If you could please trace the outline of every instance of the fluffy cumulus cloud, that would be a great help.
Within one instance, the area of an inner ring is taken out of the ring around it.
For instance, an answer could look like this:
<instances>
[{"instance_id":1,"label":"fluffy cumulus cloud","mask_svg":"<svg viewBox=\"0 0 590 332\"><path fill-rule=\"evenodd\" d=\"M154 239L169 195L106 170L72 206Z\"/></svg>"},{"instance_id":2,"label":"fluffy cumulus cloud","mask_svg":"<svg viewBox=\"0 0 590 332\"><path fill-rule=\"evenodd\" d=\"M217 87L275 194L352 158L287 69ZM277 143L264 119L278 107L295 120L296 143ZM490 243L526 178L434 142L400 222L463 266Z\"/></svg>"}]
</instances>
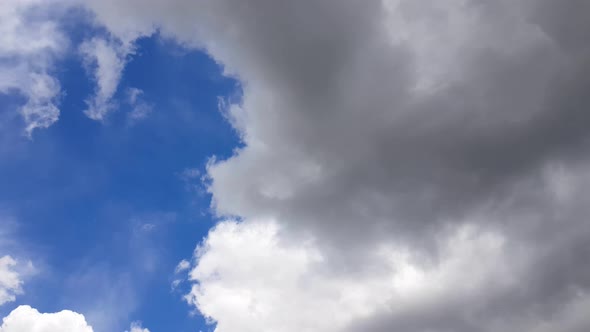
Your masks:
<instances>
[{"instance_id":1,"label":"fluffy cumulus cloud","mask_svg":"<svg viewBox=\"0 0 590 332\"><path fill-rule=\"evenodd\" d=\"M588 330L590 303L590 228L587 221L590 174L588 117L590 77L590 2L583 0L452 0L312 1L220 0L172 1L105 0L81 2L110 33L109 37L90 39L79 48L98 87L86 114L100 120L114 107L112 100L134 40L156 30L186 47L204 49L241 83L242 99L223 110L244 142L231 158L210 162L206 179L216 215L224 219L197 248L193 262L187 267L193 286L186 299L215 324L217 332L252 331L364 331L541 332L550 331L579 332ZM19 62L34 84L22 84L10 75L0 75L0 91L19 89L41 111L48 107L59 89L40 61ZM37 48L52 49L54 43L13 49L3 40L0 54L38 54ZM46 126L57 119L55 112L38 112L37 120L31 128ZM33 0L2 8L0 18L18 16L15 9ZM16 23L0 23L2 31L15 31Z\"/></svg>"},{"instance_id":2,"label":"fluffy cumulus cloud","mask_svg":"<svg viewBox=\"0 0 590 332\"><path fill-rule=\"evenodd\" d=\"M442 259L435 264L421 262L412 252L391 244L382 244L367 257L363 265L347 270L334 270L328 256L323 253L313 241L293 242L285 238L276 222L266 221L249 223L224 222L217 226L197 251L198 264L190 273L191 280L197 281L187 299L198 307L205 316L214 319L218 318L218 331L338 331L372 329L355 325L372 321L375 315L383 313L396 321L395 325L403 331L419 329L407 324L421 324L425 328L429 322L425 309L439 315L444 313L449 304L481 300L481 288L502 290L515 284L516 280L502 258L506 253L505 239L500 235L489 231L482 231L471 226L465 226L448 238L441 239L440 246ZM471 271L470 278L465 278L465 271ZM414 321L415 315L421 315L421 320ZM481 267L482 259L488 263Z\"/></svg>"},{"instance_id":3,"label":"fluffy cumulus cloud","mask_svg":"<svg viewBox=\"0 0 590 332\"><path fill-rule=\"evenodd\" d=\"M58 107L61 91L59 82L53 75L55 60L61 56L68 47L68 41L60 30L56 17L59 11L59 1L55 1L52 5L47 2L38 0L7 0L0 3L0 94L16 94L24 99L24 103L19 111L25 121L25 132L29 137L36 128L46 128L58 120L60 111Z\"/></svg>"},{"instance_id":4,"label":"fluffy cumulus cloud","mask_svg":"<svg viewBox=\"0 0 590 332\"><path fill-rule=\"evenodd\" d=\"M20 306L12 311L7 317L3 318L3 322L0 328L0 332L93 332L92 327L88 325L83 315L68 310L64 310L56 313L41 313L35 309L28 306Z\"/></svg>"},{"instance_id":5,"label":"fluffy cumulus cloud","mask_svg":"<svg viewBox=\"0 0 590 332\"><path fill-rule=\"evenodd\" d=\"M84 315L68 310L64 310L54 313L40 313L38 310L27 305L21 305L15 309L7 316L3 318L0 328L0 332L94 332L93 328L87 322ZM130 330L125 332L150 332L148 328L143 328L140 322L135 322L130 325Z\"/></svg>"}]
</instances>

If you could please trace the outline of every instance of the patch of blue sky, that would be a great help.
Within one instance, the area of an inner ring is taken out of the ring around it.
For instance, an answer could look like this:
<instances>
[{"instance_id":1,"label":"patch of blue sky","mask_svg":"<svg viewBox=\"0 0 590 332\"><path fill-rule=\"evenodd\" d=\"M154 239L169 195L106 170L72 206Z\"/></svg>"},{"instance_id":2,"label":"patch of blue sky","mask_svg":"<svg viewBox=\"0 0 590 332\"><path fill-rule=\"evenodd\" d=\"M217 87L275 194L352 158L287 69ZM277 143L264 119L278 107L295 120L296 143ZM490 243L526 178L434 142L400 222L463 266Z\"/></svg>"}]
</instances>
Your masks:
<instances>
[{"instance_id":1,"label":"patch of blue sky","mask_svg":"<svg viewBox=\"0 0 590 332\"><path fill-rule=\"evenodd\" d=\"M198 178L187 179L181 175L187 168L203 173L206 162L211 156L228 157L239 143L238 137L218 109L218 98L239 95L239 85L235 80L222 76L220 67L204 53L186 50L156 35L138 40L136 53L130 57L114 100L118 106L103 123L91 120L83 112L94 88L84 69L79 56L74 51L57 66L57 75L64 91L60 104L60 119L48 129L35 130L32 141L23 136L21 118L12 115L19 101L15 96L1 96L2 116L11 118L0 135L6 147L0 147L0 209L18 221L17 237L26 246L31 260L40 266L40 274L26 282L25 293L14 302L0 308L0 314L5 315L19 304L30 304L45 313L69 308L86 314L91 323L103 324L102 328L122 330L133 320L140 320L153 331L194 331L210 329L201 317L188 315L190 309L182 300L184 289L171 290L174 268L181 259L190 257L195 245L215 222L209 212L210 196L188 188L186 180L198 186ZM131 106L124 102L129 88L142 89L142 99L152 108L148 116L130 123ZM66 22L74 46L87 36L105 33L78 23Z\"/></svg>"}]
</instances>

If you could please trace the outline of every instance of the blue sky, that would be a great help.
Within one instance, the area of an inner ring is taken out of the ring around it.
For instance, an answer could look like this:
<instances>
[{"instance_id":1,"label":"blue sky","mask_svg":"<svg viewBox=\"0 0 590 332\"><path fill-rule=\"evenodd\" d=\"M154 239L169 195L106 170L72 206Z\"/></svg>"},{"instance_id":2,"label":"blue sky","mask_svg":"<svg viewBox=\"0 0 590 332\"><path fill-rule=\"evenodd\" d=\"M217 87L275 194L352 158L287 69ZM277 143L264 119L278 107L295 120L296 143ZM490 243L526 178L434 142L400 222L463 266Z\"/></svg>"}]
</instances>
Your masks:
<instances>
[{"instance_id":1,"label":"blue sky","mask_svg":"<svg viewBox=\"0 0 590 332\"><path fill-rule=\"evenodd\" d=\"M590 330L590 226L590 171L588 117L590 106L590 2L582 0L390 0L368 1L344 0L0 0L0 318L0 332L498 332L578 332Z\"/></svg>"},{"instance_id":2,"label":"blue sky","mask_svg":"<svg viewBox=\"0 0 590 332\"><path fill-rule=\"evenodd\" d=\"M184 288L171 289L175 266L181 260L190 257L198 239L203 238L214 221L210 212L210 198L200 180L208 160L214 156L227 157L238 144L238 138L218 108L218 99L240 94L239 85L235 80L222 76L220 67L203 52L184 49L156 35L138 40L136 53L129 59L115 99L124 100L124 90L130 86L142 89L153 111L144 119L131 123L127 116L130 108L123 104L102 124L83 115L86 100L93 92L79 56L75 53L61 61L57 75L64 92L60 102L61 114L58 122L45 130L36 131L31 140L23 135L21 118L13 117L1 136L10 144L2 154L0 166L0 210L3 216L15 221L13 232L29 258L42 270L43 278L33 278L25 285L25 292L13 305L1 307L4 317L16 304L30 304L45 312L53 312L68 308L82 308L88 310L106 300L106 305L129 307L113 328L124 329L130 320L141 320L156 330L194 331L196 326L207 331L199 315L190 315L190 309L182 300ZM20 101L4 94L1 104L5 114ZM154 315L163 307L167 308L164 314ZM86 34L97 34L87 27ZM81 33L72 31L74 39Z\"/></svg>"}]
</instances>

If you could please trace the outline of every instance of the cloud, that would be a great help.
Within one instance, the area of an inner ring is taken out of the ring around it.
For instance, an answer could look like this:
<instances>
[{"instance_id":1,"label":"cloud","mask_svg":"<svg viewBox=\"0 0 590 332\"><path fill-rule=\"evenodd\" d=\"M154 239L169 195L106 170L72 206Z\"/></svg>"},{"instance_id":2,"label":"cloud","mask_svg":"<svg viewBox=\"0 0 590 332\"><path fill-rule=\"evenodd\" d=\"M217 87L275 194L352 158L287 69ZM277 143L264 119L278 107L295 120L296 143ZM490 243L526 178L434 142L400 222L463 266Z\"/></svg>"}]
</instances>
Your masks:
<instances>
[{"instance_id":1,"label":"cloud","mask_svg":"<svg viewBox=\"0 0 590 332\"><path fill-rule=\"evenodd\" d=\"M15 269L17 262L11 256L5 255L7 256L0 257L0 305L1 305L7 302L11 302L16 299L16 295L22 293L22 284L23 282L19 274Z\"/></svg>"},{"instance_id":2,"label":"cloud","mask_svg":"<svg viewBox=\"0 0 590 332\"><path fill-rule=\"evenodd\" d=\"M18 295L24 294L23 286L28 279L39 272L38 268L31 261L23 258L32 255L24 250L25 245L18 235L17 229L18 225L16 221L10 216L0 211L0 306L9 302L15 301Z\"/></svg>"},{"instance_id":3,"label":"cloud","mask_svg":"<svg viewBox=\"0 0 590 332\"><path fill-rule=\"evenodd\" d=\"M206 171L214 210L221 219L241 218L241 223L225 221L212 231L199 248L190 275L195 284L187 299L215 324L218 332L239 330L382 331L549 331L557 328L569 332L587 330L589 323L580 313L587 312L590 286L588 241L590 234L586 221L590 163L587 157L590 47L584 37L590 33L588 4L581 0L550 1L408 0L361 1L245 1L217 0L150 2L91 1L87 5L113 34L124 41L157 28L161 34L189 47L203 48L223 66L226 74L241 80L242 100L226 109L231 123L239 132L244 144L231 158L210 163Z\"/></svg>"},{"instance_id":4,"label":"cloud","mask_svg":"<svg viewBox=\"0 0 590 332\"><path fill-rule=\"evenodd\" d=\"M128 88L126 91L127 99L127 103L131 106L131 110L128 114L128 121L133 124L147 117L153 110L153 106L144 100L143 96L144 94L143 90L135 88Z\"/></svg>"},{"instance_id":5,"label":"cloud","mask_svg":"<svg viewBox=\"0 0 590 332\"><path fill-rule=\"evenodd\" d=\"M55 18L56 14L61 8L61 2L55 2L50 9L48 5L42 1L36 0L9 0L0 2L0 94L15 94L25 99L24 104L19 110L25 122L25 132L30 138L35 128L47 128L58 120L60 111L58 107L61 91L59 82L53 75L56 60L63 55L69 44L59 27Z\"/></svg>"},{"instance_id":6,"label":"cloud","mask_svg":"<svg viewBox=\"0 0 590 332\"><path fill-rule=\"evenodd\" d=\"M56 313L41 313L35 309L28 306L23 305L12 311L8 316L3 319L3 323L0 327L0 332L60 332L64 331L73 332L93 332L92 327L87 324L83 315L68 310L64 310Z\"/></svg>"},{"instance_id":7,"label":"cloud","mask_svg":"<svg viewBox=\"0 0 590 332\"><path fill-rule=\"evenodd\" d=\"M190 267L190 262L186 260L183 259L183 260L179 262L175 269L175 273L180 273L185 271L189 269Z\"/></svg>"},{"instance_id":8,"label":"cloud","mask_svg":"<svg viewBox=\"0 0 590 332\"><path fill-rule=\"evenodd\" d=\"M40 313L38 310L27 305L21 305L15 309L7 316L3 318L3 323L0 327L0 332L91 332L95 331L86 321L84 315L70 310L64 310L54 313ZM130 331L125 332L151 332L146 328L142 328L140 321L131 324Z\"/></svg>"},{"instance_id":9,"label":"cloud","mask_svg":"<svg viewBox=\"0 0 590 332\"><path fill-rule=\"evenodd\" d=\"M142 328L142 326L140 322L135 322L131 324L130 331L128 332L150 332L149 329L145 328Z\"/></svg>"},{"instance_id":10,"label":"cloud","mask_svg":"<svg viewBox=\"0 0 590 332\"><path fill-rule=\"evenodd\" d=\"M115 109L116 106L112 99L117 90L122 73L129 55L133 53L133 45L124 43L116 38L107 39L99 37L95 37L80 44L79 50L89 73L93 78L96 83L95 95L87 100L88 109L84 112L88 117L94 120L103 120L108 113Z\"/></svg>"},{"instance_id":11,"label":"cloud","mask_svg":"<svg viewBox=\"0 0 590 332\"><path fill-rule=\"evenodd\" d=\"M383 245L373 251L370 263L345 273L332 271L328 259L313 242L296 243L284 238L280 227L273 221L249 221L244 223L224 222L211 231L203 245L197 249L196 256L198 263L190 273L190 279L196 282L187 298L193 304L207 317L217 322L216 331L344 331L355 323L367 321L373 316L384 312L398 324L421 312L426 314L423 318L428 319L428 311L446 311L448 304L479 300L482 290L501 290L514 284L516 280L510 273L512 269L502 260L505 253L504 240L500 235L467 227L462 228L441 244L442 260L435 265L422 263L406 249ZM470 271L470 278L465 280L465 271Z\"/></svg>"}]
</instances>

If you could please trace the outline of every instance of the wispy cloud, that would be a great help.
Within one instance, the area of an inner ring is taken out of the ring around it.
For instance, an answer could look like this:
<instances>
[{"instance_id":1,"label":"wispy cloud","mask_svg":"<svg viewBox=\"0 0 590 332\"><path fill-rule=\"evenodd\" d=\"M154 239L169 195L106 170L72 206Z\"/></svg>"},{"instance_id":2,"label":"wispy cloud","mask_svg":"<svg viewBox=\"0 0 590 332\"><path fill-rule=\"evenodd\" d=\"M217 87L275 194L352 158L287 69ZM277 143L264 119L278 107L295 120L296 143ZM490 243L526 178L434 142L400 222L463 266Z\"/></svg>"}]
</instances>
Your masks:
<instances>
[{"instance_id":1,"label":"wispy cloud","mask_svg":"<svg viewBox=\"0 0 590 332\"><path fill-rule=\"evenodd\" d=\"M62 92L59 82L53 75L56 60L64 55L69 46L69 42L60 29L57 20L50 14L47 3L37 0L8 0L0 2L0 94L16 94L25 98L25 102L20 111L25 123L25 134L31 139L34 130L38 128L47 128L58 120L60 112L58 106ZM61 6L61 2L54 2L54 11Z\"/></svg>"}]
</instances>

